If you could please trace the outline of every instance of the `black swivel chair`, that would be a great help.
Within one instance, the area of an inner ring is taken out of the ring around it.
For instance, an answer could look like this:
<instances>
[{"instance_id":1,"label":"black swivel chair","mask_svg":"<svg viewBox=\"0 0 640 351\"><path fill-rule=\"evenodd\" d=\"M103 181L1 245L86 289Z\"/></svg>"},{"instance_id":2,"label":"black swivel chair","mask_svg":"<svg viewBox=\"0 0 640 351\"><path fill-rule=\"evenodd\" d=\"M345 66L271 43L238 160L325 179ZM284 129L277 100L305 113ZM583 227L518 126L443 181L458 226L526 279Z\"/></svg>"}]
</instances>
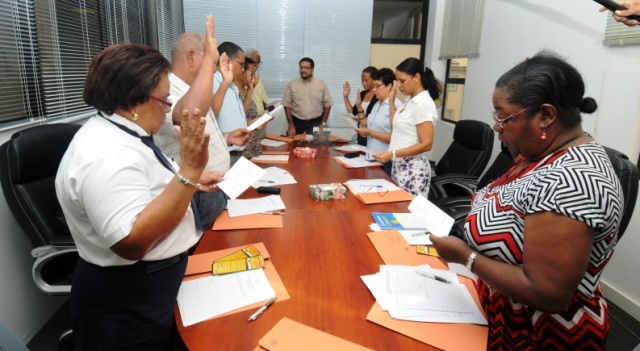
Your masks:
<instances>
[{"instance_id":1,"label":"black swivel chair","mask_svg":"<svg viewBox=\"0 0 640 351\"><path fill-rule=\"evenodd\" d=\"M9 141L0 146L0 183L9 208L31 242L33 247L31 253L35 260L32 269L32 274L35 284L46 293L54 295L69 295L71 287L71 279L79 256L57 198L54 185L56 173L60 162L73 137L80 127L79 125L65 124L37 125L14 134Z\"/></svg>"},{"instance_id":2,"label":"black swivel chair","mask_svg":"<svg viewBox=\"0 0 640 351\"><path fill-rule=\"evenodd\" d=\"M621 184L624 197L624 206L619 230L616 238L620 240L627 228L634 211L637 198L640 178L640 173L637 166L630 161L626 155L609 147L603 146L613 166L614 171ZM435 200L434 203L441 208L449 215L454 218L454 224L450 234L464 239L464 222L470 210L470 206L471 196L446 199ZM506 171L510 168L508 160L510 157L503 150L492 166L483 177L484 184L479 184L477 188L481 188L501 175L500 170ZM495 173L490 171L495 166ZM496 162L503 164L496 166Z\"/></svg>"},{"instance_id":3,"label":"black swivel chair","mask_svg":"<svg viewBox=\"0 0 640 351\"><path fill-rule=\"evenodd\" d=\"M488 124L475 120L462 120L457 123L454 129L453 140L445 153L435 166L435 176L431 179L429 195L429 199L435 199L472 194L474 190L467 190L456 184L471 179L477 181L490 160L493 148L494 132Z\"/></svg>"}]
</instances>

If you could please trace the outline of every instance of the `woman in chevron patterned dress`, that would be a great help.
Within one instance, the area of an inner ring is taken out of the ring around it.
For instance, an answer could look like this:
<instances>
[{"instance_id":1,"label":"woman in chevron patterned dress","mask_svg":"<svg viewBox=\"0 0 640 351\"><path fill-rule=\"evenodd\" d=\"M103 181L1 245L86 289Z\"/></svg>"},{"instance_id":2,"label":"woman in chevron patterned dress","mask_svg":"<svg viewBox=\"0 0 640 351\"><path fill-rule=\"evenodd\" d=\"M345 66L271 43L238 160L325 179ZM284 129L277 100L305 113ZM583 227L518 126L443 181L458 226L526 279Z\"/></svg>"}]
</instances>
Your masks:
<instances>
[{"instance_id":1,"label":"woman in chevron patterned dress","mask_svg":"<svg viewBox=\"0 0 640 351\"><path fill-rule=\"evenodd\" d=\"M466 242L454 237L431 238L441 257L450 262L465 264L478 276L477 291L489 322L488 350L604 350L609 327L607 308L599 283L601 274L613 252L623 206L623 196L620 184L604 149L581 129L581 113L593 113L597 107L595 100L584 96L584 82L576 69L552 53L542 52L512 68L497 81L493 96L495 130L503 143L524 156L509 172L477 192L472 201L472 209L465 222Z\"/></svg>"}]
</instances>

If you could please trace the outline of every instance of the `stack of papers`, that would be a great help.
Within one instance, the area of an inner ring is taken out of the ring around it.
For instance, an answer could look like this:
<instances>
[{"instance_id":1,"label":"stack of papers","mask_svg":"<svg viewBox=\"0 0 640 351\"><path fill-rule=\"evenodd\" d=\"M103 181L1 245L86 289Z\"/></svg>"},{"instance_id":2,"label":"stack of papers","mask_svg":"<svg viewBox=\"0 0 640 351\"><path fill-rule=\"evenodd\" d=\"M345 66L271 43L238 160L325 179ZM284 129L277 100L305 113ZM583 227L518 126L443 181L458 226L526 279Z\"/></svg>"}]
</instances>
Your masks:
<instances>
[{"instance_id":1,"label":"stack of papers","mask_svg":"<svg viewBox=\"0 0 640 351\"><path fill-rule=\"evenodd\" d=\"M333 148L337 151L350 153L353 152L369 152L366 146L361 145L357 144L350 144L341 146Z\"/></svg>"},{"instance_id":2,"label":"stack of papers","mask_svg":"<svg viewBox=\"0 0 640 351\"><path fill-rule=\"evenodd\" d=\"M406 266L382 265L378 274L360 277L373 295L383 311L387 311L392 318L397 319L422 322L451 323L468 323L482 325L487 325L486 320L464 284L460 284L456 275L448 271L433 269L426 265L414 267Z\"/></svg>"},{"instance_id":3,"label":"stack of papers","mask_svg":"<svg viewBox=\"0 0 640 351\"><path fill-rule=\"evenodd\" d=\"M253 162L260 163L288 163L289 158L289 154L260 154L262 155L255 156L251 158L252 163Z\"/></svg>"},{"instance_id":4,"label":"stack of papers","mask_svg":"<svg viewBox=\"0 0 640 351\"><path fill-rule=\"evenodd\" d=\"M432 233L439 236L448 236L454 223L454 219L448 215L435 205L421 195L419 195L412 200L408 207L410 213L372 213L375 223L369 226L373 231L386 230L400 230L405 238L408 236L417 237L416 231L420 231ZM420 238L414 238L415 240L406 240L413 245L430 245L430 241L426 242Z\"/></svg>"},{"instance_id":5,"label":"stack of papers","mask_svg":"<svg viewBox=\"0 0 640 351\"><path fill-rule=\"evenodd\" d=\"M255 188L262 186L275 186L291 184L296 184L297 182L293 176L287 171L283 169L274 166L264 169L265 173L255 182L251 185Z\"/></svg>"},{"instance_id":6,"label":"stack of papers","mask_svg":"<svg viewBox=\"0 0 640 351\"><path fill-rule=\"evenodd\" d=\"M287 143L283 141L278 141L265 138L261 140L261 145L271 147L278 147L284 145L288 144Z\"/></svg>"},{"instance_id":7,"label":"stack of papers","mask_svg":"<svg viewBox=\"0 0 640 351\"><path fill-rule=\"evenodd\" d=\"M228 201L227 206L229 217L234 217L247 215L261 213L268 213L274 211L284 210L285 206L280 195L271 195L252 199L237 199Z\"/></svg>"},{"instance_id":8,"label":"stack of papers","mask_svg":"<svg viewBox=\"0 0 640 351\"><path fill-rule=\"evenodd\" d=\"M217 276L212 276L183 282L178 293L177 301L184 326L189 326L248 305L274 298L275 293L262 269Z\"/></svg>"},{"instance_id":9,"label":"stack of papers","mask_svg":"<svg viewBox=\"0 0 640 351\"><path fill-rule=\"evenodd\" d=\"M376 161L371 161L367 160L365 156L360 155L357 157L351 158L347 158L343 156L334 157L334 159L340 163L343 167L348 168L359 168L377 166L382 166L382 164Z\"/></svg>"}]
</instances>

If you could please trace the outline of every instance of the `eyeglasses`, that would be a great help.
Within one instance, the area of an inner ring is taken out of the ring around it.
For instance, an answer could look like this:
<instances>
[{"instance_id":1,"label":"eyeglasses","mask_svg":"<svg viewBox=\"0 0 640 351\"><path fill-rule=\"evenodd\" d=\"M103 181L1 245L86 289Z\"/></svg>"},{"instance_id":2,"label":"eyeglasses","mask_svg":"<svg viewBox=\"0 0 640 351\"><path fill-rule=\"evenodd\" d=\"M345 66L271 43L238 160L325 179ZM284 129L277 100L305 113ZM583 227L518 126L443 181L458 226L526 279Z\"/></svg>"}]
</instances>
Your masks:
<instances>
[{"instance_id":1,"label":"eyeglasses","mask_svg":"<svg viewBox=\"0 0 640 351\"><path fill-rule=\"evenodd\" d=\"M313 68L309 66L300 66L300 68L299 66L300 70L310 70Z\"/></svg>"},{"instance_id":2,"label":"eyeglasses","mask_svg":"<svg viewBox=\"0 0 640 351\"><path fill-rule=\"evenodd\" d=\"M162 99L157 98L153 96L149 96L149 98L153 99L159 102L167 109L171 109L173 103Z\"/></svg>"},{"instance_id":3,"label":"eyeglasses","mask_svg":"<svg viewBox=\"0 0 640 351\"><path fill-rule=\"evenodd\" d=\"M243 70L246 70L248 68L248 64L246 62L242 62L235 59L231 59L241 65Z\"/></svg>"},{"instance_id":4,"label":"eyeglasses","mask_svg":"<svg viewBox=\"0 0 640 351\"><path fill-rule=\"evenodd\" d=\"M374 84L373 87L375 89L380 89L380 88L385 86L385 84Z\"/></svg>"},{"instance_id":5,"label":"eyeglasses","mask_svg":"<svg viewBox=\"0 0 640 351\"><path fill-rule=\"evenodd\" d=\"M510 115L504 118L499 118L496 111L492 111L492 117L496 124L498 124L502 129L504 126L505 122L513 118L514 118L530 109L533 106L530 106L518 112Z\"/></svg>"}]
</instances>

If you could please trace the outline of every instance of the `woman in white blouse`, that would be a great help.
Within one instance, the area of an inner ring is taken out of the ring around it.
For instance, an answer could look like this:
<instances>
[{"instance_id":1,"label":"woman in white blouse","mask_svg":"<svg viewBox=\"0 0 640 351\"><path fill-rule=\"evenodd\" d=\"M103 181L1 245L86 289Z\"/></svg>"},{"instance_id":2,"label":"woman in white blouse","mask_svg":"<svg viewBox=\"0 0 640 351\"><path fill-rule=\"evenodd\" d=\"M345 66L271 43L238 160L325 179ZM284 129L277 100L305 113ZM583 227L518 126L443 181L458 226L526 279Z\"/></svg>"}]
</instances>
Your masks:
<instances>
[{"instance_id":1,"label":"woman in white blouse","mask_svg":"<svg viewBox=\"0 0 640 351\"><path fill-rule=\"evenodd\" d=\"M395 105L390 105L390 116L392 131L389 150L375 155L376 160L383 163L392 160L392 180L399 186L415 196L422 194L427 198L429 187L431 170L426 152L431 150L434 134L434 126L436 122L437 112L434 100L438 97L439 93L433 73L428 67L423 68L422 62L415 58L408 58L396 67L396 81L389 97L390 101L395 99L395 87L399 88L402 93L411 97L397 113Z\"/></svg>"},{"instance_id":2,"label":"woman in white blouse","mask_svg":"<svg viewBox=\"0 0 640 351\"><path fill-rule=\"evenodd\" d=\"M389 150L389 143L391 139L390 107L390 101L389 96L393 88L393 84L395 80L394 72L388 68L383 68L379 70L372 84L372 89L377 100L366 117L363 112L359 112L361 127L354 130L361 136L367 138L367 148L373 153L379 153ZM383 169L387 175L391 176L391 161L383 162ZM358 90L356 105L359 111L364 111ZM393 102L396 109L402 106L403 102L398 99L394 99Z\"/></svg>"}]
</instances>

